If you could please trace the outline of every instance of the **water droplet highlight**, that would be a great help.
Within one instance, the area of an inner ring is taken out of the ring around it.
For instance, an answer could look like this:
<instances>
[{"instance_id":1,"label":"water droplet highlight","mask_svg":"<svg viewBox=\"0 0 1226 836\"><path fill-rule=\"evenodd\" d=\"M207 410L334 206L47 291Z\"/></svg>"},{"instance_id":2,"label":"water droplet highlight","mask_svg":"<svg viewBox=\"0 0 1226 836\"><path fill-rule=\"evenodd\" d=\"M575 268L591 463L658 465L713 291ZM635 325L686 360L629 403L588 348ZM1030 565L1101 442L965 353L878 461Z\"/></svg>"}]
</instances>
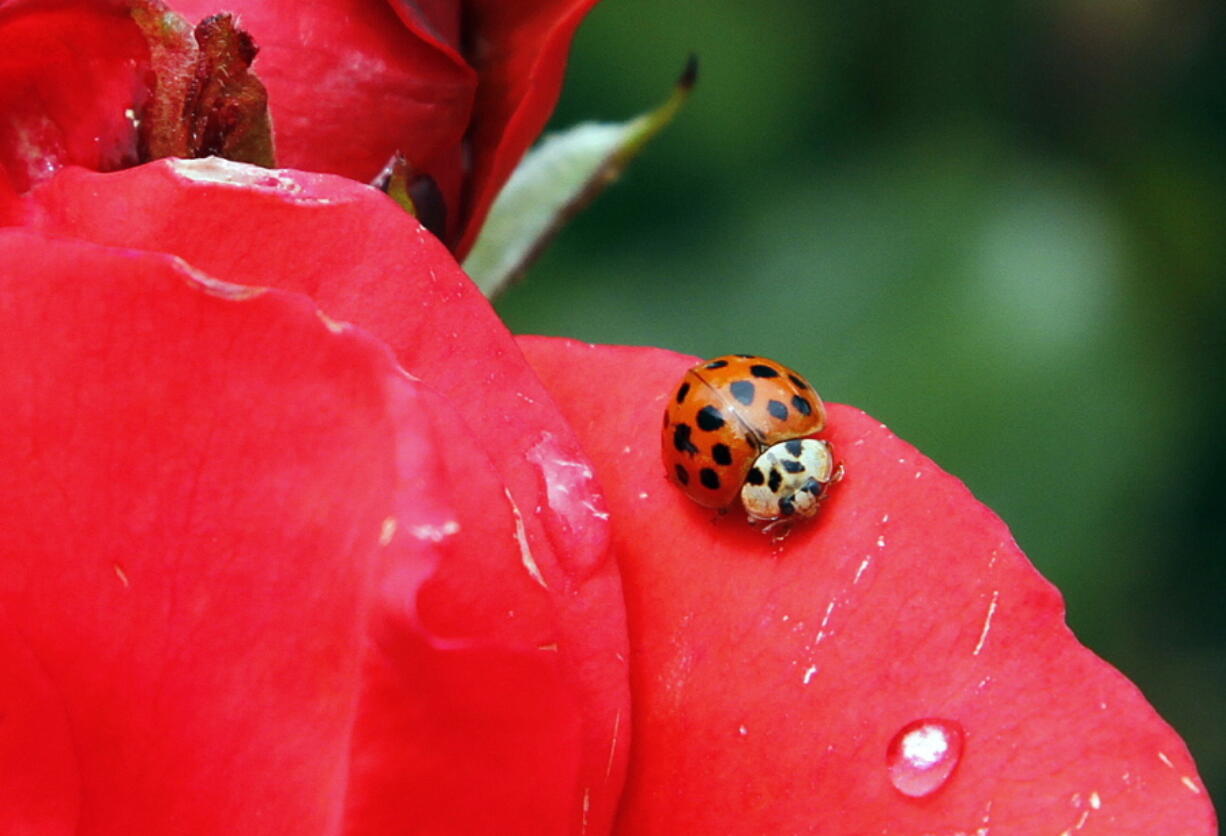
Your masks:
<instances>
[{"instance_id":1,"label":"water droplet highlight","mask_svg":"<svg viewBox=\"0 0 1226 836\"><path fill-rule=\"evenodd\" d=\"M960 724L954 721L941 719L920 719L907 724L891 740L887 750L886 761L891 783L900 793L913 798L925 797L941 789L947 782L959 763L963 748L964 733Z\"/></svg>"}]
</instances>

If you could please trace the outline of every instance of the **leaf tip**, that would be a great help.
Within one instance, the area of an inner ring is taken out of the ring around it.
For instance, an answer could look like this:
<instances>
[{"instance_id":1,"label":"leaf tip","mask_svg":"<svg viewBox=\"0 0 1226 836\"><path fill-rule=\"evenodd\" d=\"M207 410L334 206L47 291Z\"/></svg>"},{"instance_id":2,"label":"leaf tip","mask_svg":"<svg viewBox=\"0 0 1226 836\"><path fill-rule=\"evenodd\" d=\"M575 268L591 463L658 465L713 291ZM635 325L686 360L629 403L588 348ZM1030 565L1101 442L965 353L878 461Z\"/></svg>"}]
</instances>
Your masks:
<instances>
[{"instance_id":1,"label":"leaf tip","mask_svg":"<svg viewBox=\"0 0 1226 836\"><path fill-rule=\"evenodd\" d=\"M698 57L696 53L691 52L688 57L684 68L676 84L677 88L682 91L688 93L695 86L698 76L699 64Z\"/></svg>"}]
</instances>

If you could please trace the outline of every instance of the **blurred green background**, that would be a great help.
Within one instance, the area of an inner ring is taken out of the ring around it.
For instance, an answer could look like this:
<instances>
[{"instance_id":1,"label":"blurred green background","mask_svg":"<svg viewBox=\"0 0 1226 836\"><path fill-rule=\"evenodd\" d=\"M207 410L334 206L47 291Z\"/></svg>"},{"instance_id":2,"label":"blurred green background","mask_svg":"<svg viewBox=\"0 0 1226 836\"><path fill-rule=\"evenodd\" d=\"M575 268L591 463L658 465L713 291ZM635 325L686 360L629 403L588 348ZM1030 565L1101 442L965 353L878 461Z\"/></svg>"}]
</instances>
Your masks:
<instances>
[{"instance_id":1,"label":"blurred green background","mask_svg":"<svg viewBox=\"0 0 1226 836\"><path fill-rule=\"evenodd\" d=\"M570 225L534 269L498 303L512 330L614 343L651 344L705 356L741 351L766 354L806 372L826 398L862 406L965 482L1009 523L1020 545L1066 596L1069 622L1084 642L1128 674L1187 740L1216 801L1226 799L1226 380L1226 5L1208 0L1082 0L1032 4L915 1L878 3L714 0L701 4L606 0L580 28L555 129L588 119L625 119L661 101L691 50L701 58L699 83L687 107L614 187Z\"/></svg>"}]
</instances>

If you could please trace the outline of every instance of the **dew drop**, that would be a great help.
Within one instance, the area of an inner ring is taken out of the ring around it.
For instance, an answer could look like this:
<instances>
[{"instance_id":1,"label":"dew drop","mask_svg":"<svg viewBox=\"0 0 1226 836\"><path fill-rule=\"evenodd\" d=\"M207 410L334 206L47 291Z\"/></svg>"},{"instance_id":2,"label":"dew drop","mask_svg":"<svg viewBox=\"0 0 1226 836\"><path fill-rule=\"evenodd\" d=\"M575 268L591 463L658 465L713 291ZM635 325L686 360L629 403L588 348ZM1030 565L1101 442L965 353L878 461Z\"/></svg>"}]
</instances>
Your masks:
<instances>
[{"instance_id":1,"label":"dew drop","mask_svg":"<svg viewBox=\"0 0 1226 836\"><path fill-rule=\"evenodd\" d=\"M887 749L886 762L891 783L901 794L916 798L925 797L941 789L948 781L958 764L962 753L964 734L961 725L954 721L942 719L920 719L907 724L892 739Z\"/></svg>"}]
</instances>

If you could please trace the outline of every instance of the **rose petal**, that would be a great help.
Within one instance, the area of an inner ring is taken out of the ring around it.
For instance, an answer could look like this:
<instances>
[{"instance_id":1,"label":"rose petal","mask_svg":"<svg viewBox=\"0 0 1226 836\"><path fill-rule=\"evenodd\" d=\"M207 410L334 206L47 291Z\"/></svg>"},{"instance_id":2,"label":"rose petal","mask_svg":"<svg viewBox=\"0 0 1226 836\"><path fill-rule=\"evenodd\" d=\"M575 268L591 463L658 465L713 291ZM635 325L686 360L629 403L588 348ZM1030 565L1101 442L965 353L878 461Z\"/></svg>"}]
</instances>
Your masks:
<instances>
[{"instance_id":1,"label":"rose petal","mask_svg":"<svg viewBox=\"0 0 1226 836\"><path fill-rule=\"evenodd\" d=\"M275 129L279 163L287 167L336 173L369 182L395 150L403 151L413 166L436 179L447 202L449 241L461 257L470 247L495 195L544 126L557 101L573 33L596 0L551 0L531 3L471 2L450 6L435 1L420 8L405 3L375 4L354 0L307 4L240 0L225 6L255 38L262 51L253 68L268 88ZM216 0L175 0L174 8L196 19L218 11ZM468 139L468 163L461 160L461 137ZM459 41L470 45L462 56L456 48Z\"/></svg>"},{"instance_id":2,"label":"rose petal","mask_svg":"<svg viewBox=\"0 0 1226 836\"><path fill-rule=\"evenodd\" d=\"M4 605L0 605L0 767L5 777L0 783L0 832L57 836L77 833L81 801L72 735L65 705L49 673L21 637L23 632L11 618Z\"/></svg>"},{"instance_id":3,"label":"rose petal","mask_svg":"<svg viewBox=\"0 0 1226 836\"><path fill-rule=\"evenodd\" d=\"M462 236L454 249L461 259L469 251L493 201L523 155L544 127L559 97L571 41L578 26L597 0L545 0L529 3L509 3L496 0L473 0L465 4L467 33L473 45L467 58L480 74L470 135L472 159L466 202L467 209Z\"/></svg>"},{"instance_id":4,"label":"rose petal","mask_svg":"<svg viewBox=\"0 0 1226 836\"><path fill-rule=\"evenodd\" d=\"M332 317L359 325L388 342L405 368L447 396L480 446L491 453L523 512L529 542L548 581L584 583L609 570L606 560L608 527L599 492L589 477L579 445L493 310L443 247L380 192L342 178L289 171L270 171L219 160L165 161L104 176L82 170L67 170L30 195L41 214L31 223L49 232L119 246L173 253L208 273L238 284L275 286L308 294ZM569 497L555 487L570 474Z\"/></svg>"},{"instance_id":5,"label":"rose petal","mask_svg":"<svg viewBox=\"0 0 1226 836\"><path fill-rule=\"evenodd\" d=\"M215 0L172 0L171 6L194 21L220 11L236 12L240 25L252 35L260 51L252 68L267 88L274 129L278 163L286 167L340 174L366 183L372 180L396 150L402 152L416 170L429 174L443 186L451 223L458 222L460 142L468 127L477 80L474 72L454 50L403 25L389 4L364 0L331 0L311 3L240 0L220 4Z\"/></svg>"},{"instance_id":6,"label":"rose petal","mask_svg":"<svg viewBox=\"0 0 1226 836\"><path fill-rule=\"evenodd\" d=\"M1122 675L1081 646L1064 624L1061 596L1030 566L1001 521L960 483L868 416L847 406L831 405L828 433L847 472L817 518L777 544L746 524L741 513L713 514L690 502L663 478L656 432L667 393L694 359L658 350L592 346L526 337L520 344L565 410L597 465L615 519L614 536L626 587L636 716L632 760L618 828L625 833L880 833L962 832L1148 834L1215 834L1214 813L1185 746ZM926 719L953 720L965 734L962 756L942 786L923 798L896 791L886 764L891 740L911 722Z\"/></svg>"},{"instance_id":7,"label":"rose petal","mask_svg":"<svg viewBox=\"0 0 1226 836\"><path fill-rule=\"evenodd\" d=\"M0 6L0 160L0 208L6 192L22 192L64 165L79 165L103 171L136 164L136 129L133 116L143 104L149 63L149 48L123 2L52 2L48 0L10 0Z\"/></svg>"},{"instance_id":8,"label":"rose petal","mask_svg":"<svg viewBox=\"0 0 1226 836\"><path fill-rule=\"evenodd\" d=\"M5 832L40 833L38 811L60 827L110 833L283 833L287 822L300 834L332 832L346 791L350 731L357 700L364 627L379 558L379 537L398 481L419 478L415 472L397 474L389 391L413 397L388 353L367 337L332 333L305 298L221 286L168 258L0 231L0 304L6 325L0 334L5 431L1 434L0 607L6 628L0 691L5 774L58 797L26 799L25 819ZM19 751L15 744L41 725L49 737ZM35 709L28 702L41 691L48 698Z\"/></svg>"},{"instance_id":9,"label":"rose petal","mask_svg":"<svg viewBox=\"0 0 1226 836\"><path fill-rule=\"evenodd\" d=\"M417 4L339 0L309 4L241 0L220 6L213 0L175 0L172 8L195 22L222 11L235 13L260 50L253 69L268 91L278 162L289 167L335 173L369 183L397 150L437 185L445 205L447 237L461 255L469 249L494 197L547 120L559 94L570 41L580 21L597 0L560 0L531 4L475 3L463 7L440 0ZM148 96L148 46L130 14L131 2L54 3L49 0L10 0L0 11L0 70L0 108L10 116L0 133L0 191L22 192L66 163L106 171L137 163L136 120ZM472 55L461 55L460 42L472 44Z\"/></svg>"},{"instance_id":10,"label":"rose petal","mask_svg":"<svg viewBox=\"0 0 1226 836\"><path fill-rule=\"evenodd\" d=\"M537 677L536 692L558 691L537 704L556 706L538 720L561 742L572 725L583 744L571 777L560 754L546 789L565 798L569 819L579 830L585 815L592 832L611 817L620 786L629 729L625 626L616 567L609 559L607 513L579 446L506 330L442 245L381 193L343 178L206 161L165 161L105 176L79 170L66 171L30 194L36 225L47 232L125 247L171 252L201 270L239 284L276 286L310 294L330 317L356 323L389 342L406 368L448 397L446 461L463 515L424 523L423 536L440 536L440 557L429 581L414 575L408 595L416 605L414 619L433 640L465 639L467 649L501 648L507 680L489 680L477 654L462 668L452 645L431 645L441 688L466 682L466 693L423 692L419 699L445 706L503 695L506 717L520 711L519 728L526 728L528 703L517 699L512 684L530 674ZM425 703L410 704L394 689L420 681L421 636L393 636L383 640L399 683L375 669L372 699L392 713L370 718L370 724L426 723ZM528 799L535 755L522 739L502 730L508 748L487 747L490 762L519 753L523 762L501 771L524 776L524 782L469 782L494 797L513 802L507 787L519 787ZM492 802L457 806L436 792L429 800L458 817L499 810ZM471 745L474 736L458 721L451 730L453 743ZM400 787L419 774L407 767L388 781ZM394 744L385 743L376 759L395 760ZM442 534L452 519L460 525L455 536ZM393 607L390 624L408 625ZM379 797L402 804L390 790ZM454 763L449 774L466 774Z\"/></svg>"},{"instance_id":11,"label":"rose petal","mask_svg":"<svg viewBox=\"0 0 1226 836\"><path fill-rule=\"evenodd\" d=\"M550 599L522 566L513 509L489 459L476 445L448 443L457 426L448 403L426 411L408 401L400 411L407 427L426 425L436 448L400 444L397 455L419 478L402 483L393 529L386 530L386 561L369 634L362 696L353 732L352 760L344 831L349 834L385 834L403 831L453 833L564 832L581 830L585 706L576 697L571 662L556 650L564 639L549 611ZM439 504L438 491L445 490L449 503Z\"/></svg>"}]
</instances>

